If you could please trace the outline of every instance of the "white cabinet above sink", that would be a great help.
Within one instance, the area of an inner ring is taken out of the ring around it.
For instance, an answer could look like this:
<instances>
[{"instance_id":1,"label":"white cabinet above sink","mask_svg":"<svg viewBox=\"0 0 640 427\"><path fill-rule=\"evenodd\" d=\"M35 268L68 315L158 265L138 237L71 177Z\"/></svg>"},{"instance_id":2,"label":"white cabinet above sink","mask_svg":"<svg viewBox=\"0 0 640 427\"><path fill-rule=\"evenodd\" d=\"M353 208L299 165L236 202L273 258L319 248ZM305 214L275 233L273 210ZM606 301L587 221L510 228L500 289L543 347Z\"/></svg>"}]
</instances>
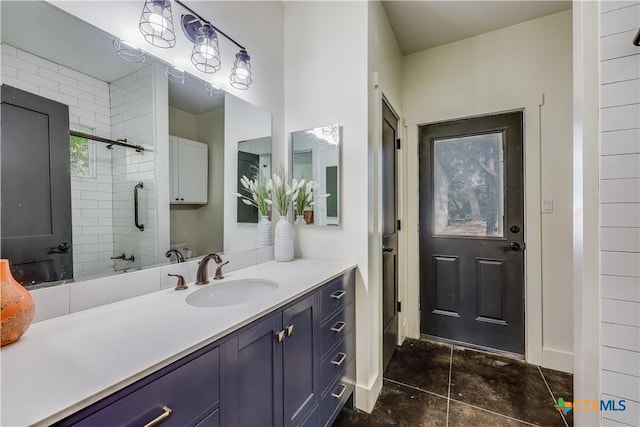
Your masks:
<instances>
[{"instance_id":1,"label":"white cabinet above sink","mask_svg":"<svg viewBox=\"0 0 640 427\"><path fill-rule=\"evenodd\" d=\"M170 136L170 204L207 204L208 162L208 145L203 143L179 137Z\"/></svg>"}]
</instances>

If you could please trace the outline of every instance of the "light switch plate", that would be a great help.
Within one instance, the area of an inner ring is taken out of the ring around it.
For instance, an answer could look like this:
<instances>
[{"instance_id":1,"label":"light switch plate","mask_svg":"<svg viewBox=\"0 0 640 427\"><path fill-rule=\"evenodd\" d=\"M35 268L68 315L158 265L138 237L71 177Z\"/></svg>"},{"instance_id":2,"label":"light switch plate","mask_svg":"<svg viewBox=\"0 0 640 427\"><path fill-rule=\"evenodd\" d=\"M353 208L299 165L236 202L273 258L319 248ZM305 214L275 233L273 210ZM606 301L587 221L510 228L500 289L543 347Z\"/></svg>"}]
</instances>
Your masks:
<instances>
[{"instance_id":1,"label":"light switch plate","mask_svg":"<svg viewBox=\"0 0 640 427\"><path fill-rule=\"evenodd\" d=\"M541 213L546 214L554 213L553 212L553 199L551 198L545 198L547 199L542 199L541 209Z\"/></svg>"}]
</instances>

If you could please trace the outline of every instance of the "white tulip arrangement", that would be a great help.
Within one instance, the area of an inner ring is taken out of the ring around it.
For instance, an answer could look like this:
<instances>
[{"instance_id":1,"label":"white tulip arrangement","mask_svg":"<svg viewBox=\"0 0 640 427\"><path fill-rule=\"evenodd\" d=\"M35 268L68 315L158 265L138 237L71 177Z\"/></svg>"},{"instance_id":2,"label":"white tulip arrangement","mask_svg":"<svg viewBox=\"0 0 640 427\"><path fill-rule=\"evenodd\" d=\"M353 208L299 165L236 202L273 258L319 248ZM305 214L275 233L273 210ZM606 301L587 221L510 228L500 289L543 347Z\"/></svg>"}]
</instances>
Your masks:
<instances>
[{"instance_id":1,"label":"white tulip arrangement","mask_svg":"<svg viewBox=\"0 0 640 427\"><path fill-rule=\"evenodd\" d=\"M281 217L287 217L289 209L295 202L296 211L298 215L303 215L306 206L313 206L317 199L329 197L330 194L315 195L314 201L314 191L319 190L319 183L312 181L298 180L294 178L289 182L289 177L282 166L278 173L274 173L272 179L267 180L265 176L256 168L252 180L243 175L240 181L242 186L250 195L250 197L239 193L233 193L234 196L241 198L243 203L257 207L261 216L268 216L271 206L275 207Z\"/></svg>"},{"instance_id":2,"label":"white tulip arrangement","mask_svg":"<svg viewBox=\"0 0 640 427\"><path fill-rule=\"evenodd\" d=\"M261 173L258 168L255 168L252 180L243 175L240 181L242 186L250 193L251 197L249 197L239 193L233 193L234 196L241 198L243 203L257 207L261 216L269 216L270 207L272 203L271 197L271 180L267 180L265 176Z\"/></svg>"},{"instance_id":3,"label":"white tulip arrangement","mask_svg":"<svg viewBox=\"0 0 640 427\"><path fill-rule=\"evenodd\" d=\"M281 217L286 217L293 202L298 196L298 192L300 183L294 178L289 183L289 177L282 166L279 173L274 173L272 180L270 180L271 187L272 203L273 205L279 213Z\"/></svg>"}]
</instances>

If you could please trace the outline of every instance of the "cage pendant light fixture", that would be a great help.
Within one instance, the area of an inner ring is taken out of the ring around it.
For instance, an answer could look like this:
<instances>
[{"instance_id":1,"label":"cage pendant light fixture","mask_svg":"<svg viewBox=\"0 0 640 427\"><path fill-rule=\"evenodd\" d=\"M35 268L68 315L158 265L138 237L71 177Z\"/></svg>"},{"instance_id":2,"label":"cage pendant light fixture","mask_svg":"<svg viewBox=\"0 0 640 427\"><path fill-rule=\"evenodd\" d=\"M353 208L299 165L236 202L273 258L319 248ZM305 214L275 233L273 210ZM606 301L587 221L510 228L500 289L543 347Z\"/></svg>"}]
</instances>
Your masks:
<instances>
[{"instance_id":1,"label":"cage pendant light fixture","mask_svg":"<svg viewBox=\"0 0 640 427\"><path fill-rule=\"evenodd\" d=\"M170 0L145 0L145 2L139 24L139 28L146 41L157 47L164 48L170 48L175 46L176 41Z\"/></svg>"},{"instance_id":2,"label":"cage pendant light fixture","mask_svg":"<svg viewBox=\"0 0 640 427\"><path fill-rule=\"evenodd\" d=\"M251 66L250 61L250 57L245 49L242 47L236 55L233 68L230 77L230 85L237 89L246 90L252 82Z\"/></svg>"},{"instance_id":3,"label":"cage pendant light fixture","mask_svg":"<svg viewBox=\"0 0 640 427\"><path fill-rule=\"evenodd\" d=\"M206 23L198 28L194 46L191 58L192 62L198 70L209 74L214 73L221 68L221 63L219 51L218 37L214 28L209 24Z\"/></svg>"}]
</instances>

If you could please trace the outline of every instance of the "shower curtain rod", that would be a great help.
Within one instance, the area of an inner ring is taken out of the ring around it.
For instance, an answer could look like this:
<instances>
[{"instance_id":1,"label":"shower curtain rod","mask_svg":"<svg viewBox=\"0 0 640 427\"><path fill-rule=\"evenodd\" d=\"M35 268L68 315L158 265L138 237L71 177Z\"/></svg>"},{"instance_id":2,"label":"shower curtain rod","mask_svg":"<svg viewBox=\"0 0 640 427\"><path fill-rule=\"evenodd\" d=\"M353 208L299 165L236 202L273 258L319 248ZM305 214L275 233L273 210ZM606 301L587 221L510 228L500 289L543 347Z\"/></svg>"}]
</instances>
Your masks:
<instances>
[{"instance_id":1,"label":"shower curtain rod","mask_svg":"<svg viewBox=\"0 0 640 427\"><path fill-rule=\"evenodd\" d=\"M140 152L145 151L144 147L135 144L127 143L126 139L120 140L113 140L106 138L74 130L70 130L70 135L78 137L92 140L109 144L106 148L111 149L113 145L121 146L135 149L137 153Z\"/></svg>"}]
</instances>

